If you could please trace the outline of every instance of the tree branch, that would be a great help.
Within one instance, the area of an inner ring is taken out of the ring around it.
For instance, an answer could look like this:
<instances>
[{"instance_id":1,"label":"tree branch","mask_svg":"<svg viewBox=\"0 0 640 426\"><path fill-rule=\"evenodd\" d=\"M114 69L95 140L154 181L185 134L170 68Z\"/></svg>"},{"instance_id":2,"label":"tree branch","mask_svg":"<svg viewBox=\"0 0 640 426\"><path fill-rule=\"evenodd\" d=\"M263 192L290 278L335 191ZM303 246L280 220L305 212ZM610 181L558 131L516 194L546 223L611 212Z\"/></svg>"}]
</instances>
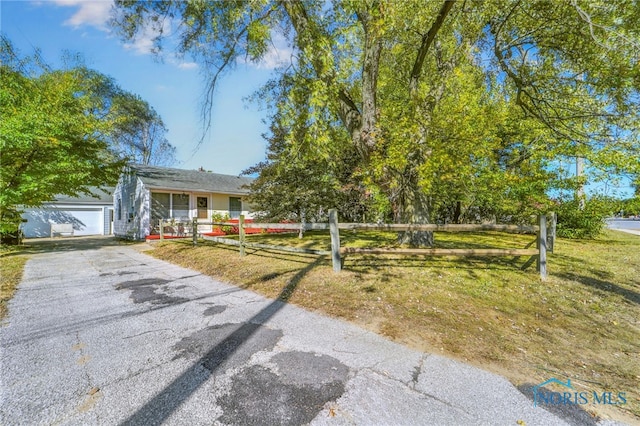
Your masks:
<instances>
[{"instance_id":1,"label":"tree branch","mask_svg":"<svg viewBox=\"0 0 640 426\"><path fill-rule=\"evenodd\" d=\"M416 92L424 61L427 53L443 23L454 4L455 0L445 0L434 22L428 32L422 37L422 41L410 77L410 82L409 86L412 93Z\"/></svg>"},{"instance_id":2,"label":"tree branch","mask_svg":"<svg viewBox=\"0 0 640 426\"><path fill-rule=\"evenodd\" d=\"M353 142L358 142L360 137L360 132L362 125L362 114L349 94L344 87L337 86L335 79L335 74L333 69L329 70L321 59L317 57L311 62L317 77L329 87L334 87L337 95L338 103L338 114L340 119L352 138ZM281 3L291 22L297 35L297 39L298 47L302 50L311 46L313 40L311 38L314 34L318 37L324 37L315 24L310 18L302 2L298 2L282 1Z\"/></svg>"}]
</instances>

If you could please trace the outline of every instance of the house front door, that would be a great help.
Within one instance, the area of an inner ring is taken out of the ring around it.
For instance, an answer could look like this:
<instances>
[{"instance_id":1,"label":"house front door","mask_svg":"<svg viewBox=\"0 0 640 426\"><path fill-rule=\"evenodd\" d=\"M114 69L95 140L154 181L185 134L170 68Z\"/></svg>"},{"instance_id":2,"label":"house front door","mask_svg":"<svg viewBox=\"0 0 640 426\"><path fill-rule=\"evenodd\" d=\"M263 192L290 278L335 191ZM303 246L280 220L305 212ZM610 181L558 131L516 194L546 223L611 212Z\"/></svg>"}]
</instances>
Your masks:
<instances>
[{"instance_id":1,"label":"house front door","mask_svg":"<svg viewBox=\"0 0 640 426\"><path fill-rule=\"evenodd\" d=\"M200 219L208 219L208 197L197 197L197 218Z\"/></svg>"}]
</instances>

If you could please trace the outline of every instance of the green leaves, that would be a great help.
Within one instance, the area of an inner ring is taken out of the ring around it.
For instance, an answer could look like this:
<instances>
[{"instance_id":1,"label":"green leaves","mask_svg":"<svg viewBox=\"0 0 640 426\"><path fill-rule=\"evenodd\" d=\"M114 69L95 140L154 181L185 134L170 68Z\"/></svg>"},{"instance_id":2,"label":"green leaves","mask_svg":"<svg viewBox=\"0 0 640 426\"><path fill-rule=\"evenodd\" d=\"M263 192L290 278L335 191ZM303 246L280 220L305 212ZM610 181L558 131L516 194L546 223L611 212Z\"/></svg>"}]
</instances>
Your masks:
<instances>
[{"instance_id":1,"label":"green leaves","mask_svg":"<svg viewBox=\"0 0 640 426\"><path fill-rule=\"evenodd\" d=\"M451 211L456 210L455 220L495 219L522 220L529 214L546 208L551 190L572 185L552 164L580 155L593 167L612 173L639 173L640 83L640 12L632 1L508 1L462 2L296 1L282 2L263 0L228 2L117 2L123 18L117 21L127 37L166 15L185 23L179 29L180 53L190 53L203 64L210 81L206 89L205 116L211 107L213 89L220 75L232 69L238 55L257 62L265 55L273 34L278 33L294 48L295 58L290 67L282 67L257 97L269 106L277 146L269 148L269 163L255 170L264 174L264 188L271 187L269 180L291 186L295 185L283 177L319 173L303 180L312 183L305 198L324 197L321 183L335 178L336 186L354 185L373 197L383 216L404 220L402 212L418 212L420 220L452 220ZM421 198L420 207L406 204Z\"/></svg>"},{"instance_id":2,"label":"green leaves","mask_svg":"<svg viewBox=\"0 0 640 426\"><path fill-rule=\"evenodd\" d=\"M56 194L75 195L88 192L90 187L101 187L115 184L123 163L111 153L107 137L112 124L103 114L108 108L108 100L99 94L99 89L110 81L103 76L82 68L54 71L46 69L34 74L26 74L26 68L18 66L26 61L17 57L8 40L3 40L1 56L0 77L3 83L0 89L0 97L3 101L0 105L0 151L0 221L4 228L15 226L16 210L19 206L37 206L52 199Z\"/></svg>"}]
</instances>

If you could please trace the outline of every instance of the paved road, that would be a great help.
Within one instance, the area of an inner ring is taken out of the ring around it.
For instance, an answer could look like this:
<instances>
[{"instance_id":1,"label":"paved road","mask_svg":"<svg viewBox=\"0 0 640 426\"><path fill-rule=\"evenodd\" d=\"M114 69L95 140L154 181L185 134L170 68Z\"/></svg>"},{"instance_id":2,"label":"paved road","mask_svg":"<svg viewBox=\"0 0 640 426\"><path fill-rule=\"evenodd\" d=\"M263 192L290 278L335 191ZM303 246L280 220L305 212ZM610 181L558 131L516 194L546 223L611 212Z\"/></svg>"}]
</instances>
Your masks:
<instances>
[{"instance_id":1,"label":"paved road","mask_svg":"<svg viewBox=\"0 0 640 426\"><path fill-rule=\"evenodd\" d=\"M613 230L620 231L636 235L640 235L640 220L636 219L618 219L614 218L612 219L608 219L605 221L608 228Z\"/></svg>"},{"instance_id":2,"label":"paved road","mask_svg":"<svg viewBox=\"0 0 640 426\"><path fill-rule=\"evenodd\" d=\"M580 409L564 420L532 404L530 388L519 391L504 378L443 357L413 351L347 323L314 314L211 279L196 272L154 259L131 246L78 241L33 256L26 266L24 280L10 305L9 323L0 329L0 424L111 424L332 424L529 424L593 424L593 420Z\"/></svg>"}]
</instances>

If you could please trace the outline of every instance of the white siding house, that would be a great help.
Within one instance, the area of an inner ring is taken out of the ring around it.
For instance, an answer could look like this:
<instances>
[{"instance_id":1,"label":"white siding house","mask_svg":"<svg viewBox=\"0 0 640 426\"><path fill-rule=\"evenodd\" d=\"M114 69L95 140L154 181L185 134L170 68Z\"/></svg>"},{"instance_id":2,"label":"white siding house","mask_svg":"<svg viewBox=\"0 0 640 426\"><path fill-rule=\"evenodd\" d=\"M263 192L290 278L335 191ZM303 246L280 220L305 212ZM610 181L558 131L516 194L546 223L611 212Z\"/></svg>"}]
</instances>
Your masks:
<instances>
[{"instance_id":1,"label":"white siding house","mask_svg":"<svg viewBox=\"0 0 640 426\"><path fill-rule=\"evenodd\" d=\"M241 213L250 218L249 208L244 199L249 191L246 186L253 182L251 178L219 174L202 171L140 165L128 165L122 173L113 195L114 217L114 234L118 237L137 240L142 240L157 230L157 226L160 219L166 220L187 221L197 218L209 222L214 213L227 214L232 218L237 218ZM206 227L198 228L206 232Z\"/></svg>"},{"instance_id":2,"label":"white siding house","mask_svg":"<svg viewBox=\"0 0 640 426\"><path fill-rule=\"evenodd\" d=\"M38 208L25 208L22 217L27 221L20 226L26 238L51 237L52 225L56 224L63 225L68 224L73 226L73 236L94 235L110 235L112 231L113 207L112 188L103 191L93 187L91 191L96 195L83 195L76 197L70 197L62 195L57 196L51 201Z\"/></svg>"}]
</instances>

